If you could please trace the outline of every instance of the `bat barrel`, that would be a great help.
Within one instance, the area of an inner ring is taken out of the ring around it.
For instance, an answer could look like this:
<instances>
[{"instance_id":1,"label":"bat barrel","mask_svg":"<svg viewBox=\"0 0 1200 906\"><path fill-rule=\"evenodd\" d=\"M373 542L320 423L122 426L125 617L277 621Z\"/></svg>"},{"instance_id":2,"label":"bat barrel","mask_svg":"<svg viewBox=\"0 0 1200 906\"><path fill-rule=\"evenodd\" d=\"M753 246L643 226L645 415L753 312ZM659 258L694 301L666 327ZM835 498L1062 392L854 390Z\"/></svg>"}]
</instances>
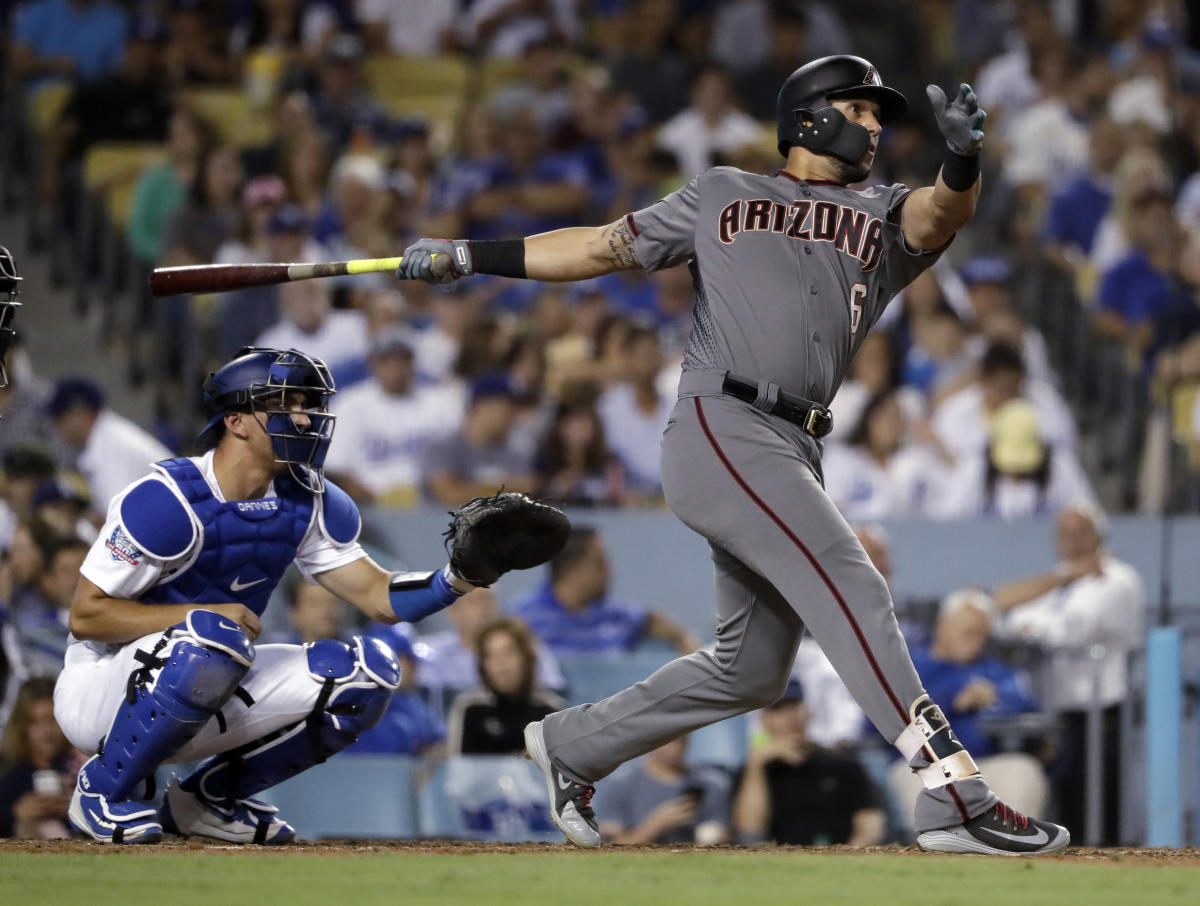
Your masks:
<instances>
[{"instance_id":1,"label":"bat barrel","mask_svg":"<svg viewBox=\"0 0 1200 906\"><path fill-rule=\"evenodd\" d=\"M246 264L241 265L199 265L156 269L150 276L150 290L156 296L217 292L288 281L288 264Z\"/></svg>"}]
</instances>

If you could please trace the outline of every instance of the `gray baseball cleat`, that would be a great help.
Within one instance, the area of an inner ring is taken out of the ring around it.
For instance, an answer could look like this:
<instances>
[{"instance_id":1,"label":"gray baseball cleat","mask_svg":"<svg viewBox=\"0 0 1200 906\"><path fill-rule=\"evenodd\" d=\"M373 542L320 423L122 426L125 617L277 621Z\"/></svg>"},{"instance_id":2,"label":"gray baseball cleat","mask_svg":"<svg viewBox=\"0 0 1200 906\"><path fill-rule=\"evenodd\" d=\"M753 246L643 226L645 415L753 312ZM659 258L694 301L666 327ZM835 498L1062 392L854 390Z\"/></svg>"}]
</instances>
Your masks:
<instances>
[{"instance_id":1,"label":"gray baseball cleat","mask_svg":"<svg viewBox=\"0 0 1200 906\"><path fill-rule=\"evenodd\" d=\"M1028 817L999 802L994 807L961 825L924 832L917 836L918 846L924 851L955 853L971 853L1014 856L1026 856L1053 853L1063 849L1070 843L1070 835L1066 828L1047 821Z\"/></svg>"},{"instance_id":2,"label":"gray baseball cleat","mask_svg":"<svg viewBox=\"0 0 1200 906\"><path fill-rule=\"evenodd\" d=\"M595 848L600 846L602 841L590 802L595 790L594 786L577 781L568 775L551 759L546 748L541 720L527 724L524 730L527 757L534 761L545 776L553 821L569 841L582 848Z\"/></svg>"},{"instance_id":3,"label":"gray baseball cleat","mask_svg":"<svg viewBox=\"0 0 1200 906\"><path fill-rule=\"evenodd\" d=\"M276 815L277 809L267 803L249 798L225 802L215 801L197 792L184 790L177 779L172 779L165 793L159 813L164 831L180 836L200 836L234 843L276 845L291 842L295 836L294 829Z\"/></svg>"}]
</instances>

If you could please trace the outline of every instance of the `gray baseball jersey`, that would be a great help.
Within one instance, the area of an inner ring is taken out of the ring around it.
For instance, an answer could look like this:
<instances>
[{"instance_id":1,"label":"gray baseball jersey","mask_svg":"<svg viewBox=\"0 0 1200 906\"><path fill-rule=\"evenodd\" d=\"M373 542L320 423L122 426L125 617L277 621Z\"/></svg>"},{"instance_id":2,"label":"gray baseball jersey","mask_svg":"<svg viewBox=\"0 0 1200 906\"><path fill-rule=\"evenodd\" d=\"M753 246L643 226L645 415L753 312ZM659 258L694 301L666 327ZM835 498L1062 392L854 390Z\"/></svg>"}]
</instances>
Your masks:
<instances>
[{"instance_id":1,"label":"gray baseball jersey","mask_svg":"<svg viewBox=\"0 0 1200 906\"><path fill-rule=\"evenodd\" d=\"M831 183L800 181L785 171L763 176L728 167L710 168L658 203L626 217L640 263L650 271L689 261L697 293L692 334L686 352L684 370L715 369L779 384L783 389L828 405L842 380L852 355L893 296L939 257L941 250L915 253L907 248L899 226L899 210L910 189L901 185L854 190Z\"/></svg>"},{"instance_id":2,"label":"gray baseball jersey","mask_svg":"<svg viewBox=\"0 0 1200 906\"><path fill-rule=\"evenodd\" d=\"M669 663L646 680L596 704L583 705L547 716L542 729L550 754L578 779L590 782L604 777L622 762L705 724L774 702L785 689L803 631L811 632L862 708L889 742L897 742L924 690L896 621L888 587L819 482L816 443L801 427L722 393L722 372L775 383L786 390L828 405L862 339L895 293L936 260L940 251L922 252L907 248L898 219L908 189L899 185L857 191L833 184L797 180L783 171L769 177L718 167L702 174L671 196L626 218L641 265L651 270L689 261L698 297L679 396L662 441L662 477L667 504L683 522L709 540L716 571L716 645ZM919 831L961 824L997 802L986 783L977 776L921 792L914 820Z\"/></svg>"}]
</instances>

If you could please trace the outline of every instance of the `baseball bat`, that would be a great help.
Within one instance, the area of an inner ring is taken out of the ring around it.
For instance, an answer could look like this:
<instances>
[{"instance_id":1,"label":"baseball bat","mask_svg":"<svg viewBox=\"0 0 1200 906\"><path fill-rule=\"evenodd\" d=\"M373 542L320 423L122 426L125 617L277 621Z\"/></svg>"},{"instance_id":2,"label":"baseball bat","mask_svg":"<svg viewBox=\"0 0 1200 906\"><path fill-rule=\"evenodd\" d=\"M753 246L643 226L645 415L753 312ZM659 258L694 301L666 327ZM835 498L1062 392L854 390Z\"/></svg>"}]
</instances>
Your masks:
<instances>
[{"instance_id":1,"label":"baseball bat","mask_svg":"<svg viewBox=\"0 0 1200 906\"><path fill-rule=\"evenodd\" d=\"M392 257L320 263L277 263L181 266L154 269L149 278L150 292L157 297L185 294L211 293L325 277L396 271L402 261L403 257ZM450 257L434 254L432 268L435 276L444 276L450 268Z\"/></svg>"}]
</instances>

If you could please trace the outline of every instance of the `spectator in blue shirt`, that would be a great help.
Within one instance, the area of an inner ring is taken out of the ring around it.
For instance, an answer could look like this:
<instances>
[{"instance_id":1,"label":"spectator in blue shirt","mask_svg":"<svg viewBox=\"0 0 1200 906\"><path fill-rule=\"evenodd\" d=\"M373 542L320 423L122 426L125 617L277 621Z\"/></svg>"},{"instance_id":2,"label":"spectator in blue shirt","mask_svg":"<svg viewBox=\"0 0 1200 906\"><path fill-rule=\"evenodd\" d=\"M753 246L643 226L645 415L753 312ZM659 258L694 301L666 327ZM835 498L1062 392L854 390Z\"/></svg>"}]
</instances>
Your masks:
<instances>
[{"instance_id":1,"label":"spectator in blue shirt","mask_svg":"<svg viewBox=\"0 0 1200 906\"><path fill-rule=\"evenodd\" d=\"M1038 710L1038 706L1015 669L996 659L984 657L984 650L988 642L994 606L989 596L979 591L962 591L949 595L942 603L930 646L913 648L913 661L926 689L942 706L956 734L967 749L978 759L996 753L996 746L981 727L981 717L1011 715Z\"/></svg>"},{"instance_id":2,"label":"spectator in blue shirt","mask_svg":"<svg viewBox=\"0 0 1200 906\"><path fill-rule=\"evenodd\" d=\"M118 4L104 0L35 0L18 8L13 27L13 41L10 68L15 79L28 79L35 85L54 77L84 81L95 80L111 72L121 60L123 47L129 25L127 14Z\"/></svg>"},{"instance_id":3,"label":"spectator in blue shirt","mask_svg":"<svg viewBox=\"0 0 1200 906\"><path fill-rule=\"evenodd\" d=\"M647 609L640 604L614 599L609 595L610 567L603 540L593 527L575 527L562 551L549 564L549 581L539 589L513 602L508 609L515 615L521 617L560 659L575 654L619 654L629 652L646 636L666 641L682 653L691 653L700 646L694 636L667 616Z\"/></svg>"},{"instance_id":4,"label":"spectator in blue shirt","mask_svg":"<svg viewBox=\"0 0 1200 906\"><path fill-rule=\"evenodd\" d=\"M1090 255L1098 228L1112 201L1112 184L1113 172L1124 148L1122 129L1109 117L1099 117L1092 123L1089 136L1089 171L1065 182L1051 198L1047 215L1046 237L1069 264L1081 263Z\"/></svg>"},{"instance_id":5,"label":"spectator in blue shirt","mask_svg":"<svg viewBox=\"0 0 1200 906\"><path fill-rule=\"evenodd\" d=\"M385 625L373 623L368 633L379 638L394 651L401 666L401 685L394 693L382 718L378 724L361 735L359 739L348 751L352 754L387 754L420 755L446 739L446 730L438 711L427 700L420 688L419 660L411 638L413 628L406 624Z\"/></svg>"},{"instance_id":6,"label":"spectator in blue shirt","mask_svg":"<svg viewBox=\"0 0 1200 906\"><path fill-rule=\"evenodd\" d=\"M1131 236L1133 250L1116 264L1104 275L1097 294L1097 308L1093 321L1093 329L1099 336L1119 342L1140 357L1152 342L1158 321L1170 307L1173 294L1170 269L1177 233L1171 194L1159 189L1151 189L1134 200Z\"/></svg>"}]
</instances>

